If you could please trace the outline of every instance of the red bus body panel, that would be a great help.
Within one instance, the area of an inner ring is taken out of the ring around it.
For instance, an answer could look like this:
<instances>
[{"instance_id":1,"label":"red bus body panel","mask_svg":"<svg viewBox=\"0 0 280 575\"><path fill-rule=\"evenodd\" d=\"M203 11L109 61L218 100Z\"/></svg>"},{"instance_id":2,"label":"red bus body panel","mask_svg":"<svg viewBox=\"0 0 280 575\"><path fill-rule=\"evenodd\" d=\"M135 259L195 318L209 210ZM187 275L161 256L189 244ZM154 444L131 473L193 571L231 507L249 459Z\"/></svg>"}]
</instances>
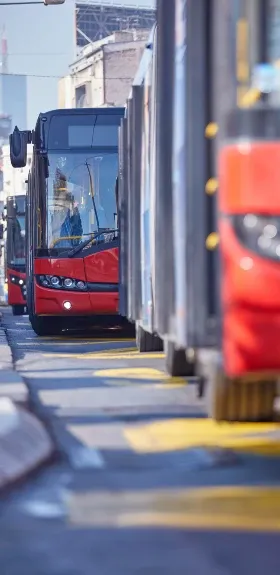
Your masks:
<instances>
[{"instance_id":1,"label":"red bus body panel","mask_svg":"<svg viewBox=\"0 0 280 575\"><path fill-rule=\"evenodd\" d=\"M17 271L7 268L8 290L8 304L12 306L15 305L26 305L26 298L24 298L20 285L16 284L11 281L11 276L21 279L26 283L26 274L22 272Z\"/></svg>"},{"instance_id":2,"label":"red bus body panel","mask_svg":"<svg viewBox=\"0 0 280 575\"><path fill-rule=\"evenodd\" d=\"M236 214L265 214L272 216L280 216L280 195L279 191L280 173L280 144L276 142L252 142L247 148L241 144L228 146L223 149L220 156L219 205L220 215L219 224L222 271L222 282L221 286L223 325L223 357L225 374L231 377L240 376L250 373L280 371L280 263L262 257L241 244L234 231L228 216Z\"/></svg>"},{"instance_id":3,"label":"red bus body panel","mask_svg":"<svg viewBox=\"0 0 280 575\"><path fill-rule=\"evenodd\" d=\"M81 316L105 314L111 315L118 314L118 291L106 292L77 292L65 290L61 290L39 286L35 280L34 284L35 306L35 313L38 315L66 315ZM36 258L34 263L36 275L57 275L65 277L69 277L88 282L110 284L118 284L118 248L113 248L95 253L83 258L66 258L56 259ZM65 310L62 304L66 301L70 301L72 305L71 310Z\"/></svg>"},{"instance_id":4,"label":"red bus body panel","mask_svg":"<svg viewBox=\"0 0 280 575\"><path fill-rule=\"evenodd\" d=\"M95 283L95 282L102 283L118 283L119 279L118 264L118 248L114 248L103 251L90 255L84 258L85 277L87 281Z\"/></svg>"}]
</instances>

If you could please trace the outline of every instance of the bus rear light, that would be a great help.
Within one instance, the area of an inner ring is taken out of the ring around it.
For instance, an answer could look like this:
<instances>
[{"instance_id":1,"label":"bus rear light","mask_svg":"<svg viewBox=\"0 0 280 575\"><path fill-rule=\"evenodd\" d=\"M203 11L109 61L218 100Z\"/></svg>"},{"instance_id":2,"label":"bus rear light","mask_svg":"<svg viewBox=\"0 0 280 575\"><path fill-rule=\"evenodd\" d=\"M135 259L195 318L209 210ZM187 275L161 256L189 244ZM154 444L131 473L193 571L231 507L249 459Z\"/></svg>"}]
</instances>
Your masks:
<instances>
[{"instance_id":1,"label":"bus rear light","mask_svg":"<svg viewBox=\"0 0 280 575\"><path fill-rule=\"evenodd\" d=\"M53 288L61 290L86 291L87 289L87 285L84 281L68 277L67 278L59 276L45 275L36 276L37 283L43 287Z\"/></svg>"},{"instance_id":2,"label":"bus rear light","mask_svg":"<svg viewBox=\"0 0 280 575\"><path fill-rule=\"evenodd\" d=\"M280 217L273 217L262 215L246 214L244 215L237 215L233 217L233 227L239 241L250 250L265 258L280 261Z\"/></svg>"}]
</instances>

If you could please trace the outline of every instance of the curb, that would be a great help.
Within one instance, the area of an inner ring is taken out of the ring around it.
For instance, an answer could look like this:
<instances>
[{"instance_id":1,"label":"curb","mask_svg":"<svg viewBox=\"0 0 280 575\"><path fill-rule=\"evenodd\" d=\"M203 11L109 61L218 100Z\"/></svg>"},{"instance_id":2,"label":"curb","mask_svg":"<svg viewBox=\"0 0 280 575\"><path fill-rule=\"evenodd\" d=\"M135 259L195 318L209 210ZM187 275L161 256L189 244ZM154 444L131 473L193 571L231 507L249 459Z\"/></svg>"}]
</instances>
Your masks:
<instances>
[{"instance_id":1,"label":"curb","mask_svg":"<svg viewBox=\"0 0 280 575\"><path fill-rule=\"evenodd\" d=\"M54 446L50 437L40 420L28 410L29 400L29 391L20 374L14 370L12 352L8 342L5 330L2 326L2 314L0 310L0 489L11 486L15 482L20 481L50 459L54 452Z\"/></svg>"},{"instance_id":2,"label":"curb","mask_svg":"<svg viewBox=\"0 0 280 575\"><path fill-rule=\"evenodd\" d=\"M53 452L53 446L48 434L39 420L34 416L22 408L17 407L9 398L2 398L0 401L0 489L9 486L13 483L22 479L29 473L35 470L44 462L49 459Z\"/></svg>"}]
</instances>

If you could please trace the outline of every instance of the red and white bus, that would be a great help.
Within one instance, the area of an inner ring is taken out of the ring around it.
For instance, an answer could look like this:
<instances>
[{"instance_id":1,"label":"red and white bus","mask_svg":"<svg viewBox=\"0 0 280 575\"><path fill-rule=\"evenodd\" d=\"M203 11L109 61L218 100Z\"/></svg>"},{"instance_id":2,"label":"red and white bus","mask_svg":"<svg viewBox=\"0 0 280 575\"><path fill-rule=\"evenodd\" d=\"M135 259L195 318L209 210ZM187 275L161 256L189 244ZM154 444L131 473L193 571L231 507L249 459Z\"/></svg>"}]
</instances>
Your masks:
<instances>
[{"instance_id":1,"label":"red and white bus","mask_svg":"<svg viewBox=\"0 0 280 575\"><path fill-rule=\"evenodd\" d=\"M98 322L98 325L118 321L118 238L115 186L118 169L118 128L124 113L124 108L102 108L98 109L72 109L56 110L40 114L34 132L21 132L16 127L10 138L11 165L19 168L25 166L27 143L33 143L33 158L27 186L27 305L31 324L37 335L50 335L59 333L66 327L74 327L87 321Z\"/></svg>"},{"instance_id":2,"label":"red and white bus","mask_svg":"<svg viewBox=\"0 0 280 575\"><path fill-rule=\"evenodd\" d=\"M8 289L8 304L12 307L13 315L20 315L24 314L26 306L26 280L25 257L25 207L26 195L17 195L7 197L6 212L7 229L6 252L6 278Z\"/></svg>"}]
</instances>

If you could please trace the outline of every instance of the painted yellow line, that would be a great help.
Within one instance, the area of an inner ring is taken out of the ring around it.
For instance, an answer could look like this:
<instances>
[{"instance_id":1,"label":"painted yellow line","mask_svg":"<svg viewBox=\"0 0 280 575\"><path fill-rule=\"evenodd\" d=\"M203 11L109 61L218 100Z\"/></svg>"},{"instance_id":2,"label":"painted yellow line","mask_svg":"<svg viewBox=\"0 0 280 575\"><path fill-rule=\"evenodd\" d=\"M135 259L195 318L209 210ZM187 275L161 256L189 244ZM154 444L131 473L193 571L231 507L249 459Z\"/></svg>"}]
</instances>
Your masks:
<instances>
[{"instance_id":1,"label":"painted yellow line","mask_svg":"<svg viewBox=\"0 0 280 575\"><path fill-rule=\"evenodd\" d=\"M164 358L164 354L158 353L140 354L139 352L132 353L134 352L124 352L120 354L110 353L108 350L108 353L104 354L101 357L101 353L98 357L98 359L102 359L104 358L110 360L117 360L121 359L125 360L138 359L144 360L151 359L162 359ZM93 358L97 360L96 354L93 354Z\"/></svg>"},{"instance_id":2,"label":"painted yellow line","mask_svg":"<svg viewBox=\"0 0 280 575\"><path fill-rule=\"evenodd\" d=\"M126 492L98 492L74 494L68 500L68 515L70 523L81 526L92 525L114 526L119 528L136 527L151 527L214 530L264 532L280 532L280 487L250 487L220 486L207 488L189 489L163 489ZM89 507L93 508L94 513L89 513Z\"/></svg>"},{"instance_id":3,"label":"painted yellow line","mask_svg":"<svg viewBox=\"0 0 280 575\"><path fill-rule=\"evenodd\" d=\"M209 419L172 419L138 426L133 428L127 426L123 431L126 438L132 449L138 452L164 452L187 449L198 447L216 447L232 449L241 452L271 456L280 455L280 425L275 423L267 424L219 424Z\"/></svg>"},{"instance_id":4,"label":"painted yellow line","mask_svg":"<svg viewBox=\"0 0 280 575\"><path fill-rule=\"evenodd\" d=\"M102 345L107 344L113 346L107 350L103 350L109 352L107 353L118 352L120 348L121 351L126 350L132 350L134 351L138 348L134 347L129 347L121 348L115 347L111 344L119 345L123 342L109 341L91 341L83 342L70 340L60 341L53 341L55 342L47 341L41 341L35 340L31 342L22 341L18 345L24 346L36 346L40 345L43 347L53 347L55 346L60 347L64 347L92 346L93 348L97 345Z\"/></svg>"},{"instance_id":5,"label":"painted yellow line","mask_svg":"<svg viewBox=\"0 0 280 575\"><path fill-rule=\"evenodd\" d=\"M57 336L52 338L48 336L43 336L45 337L40 337L39 341L46 342L50 341L51 342L53 341L65 343L72 343L70 342L81 343L91 345L95 345L103 343L111 344L120 343L135 343L135 339L131 338L127 339L118 338L114 339L99 338L98 340L94 339L87 338L83 338L63 337ZM37 341L38 338L25 338L28 340Z\"/></svg>"},{"instance_id":6,"label":"painted yellow line","mask_svg":"<svg viewBox=\"0 0 280 575\"><path fill-rule=\"evenodd\" d=\"M171 378L164 372L158 369L150 368L140 368L125 368L103 369L94 371L93 374L96 377L100 377L116 379L121 378L133 379L142 380L159 380L174 381L174 383L186 385L186 381L182 378Z\"/></svg>"},{"instance_id":7,"label":"painted yellow line","mask_svg":"<svg viewBox=\"0 0 280 575\"><path fill-rule=\"evenodd\" d=\"M115 347L117 348L112 348L99 350L103 352L101 353L107 356L112 354L117 355L134 354L140 354L135 346L133 347L129 347L121 348Z\"/></svg>"},{"instance_id":8,"label":"painted yellow line","mask_svg":"<svg viewBox=\"0 0 280 575\"><path fill-rule=\"evenodd\" d=\"M170 390L179 389L188 384L189 381L178 378L171 378L163 383L160 382L152 383L148 380L141 383L141 387L145 386L145 390L149 389L152 390ZM135 379L133 382L129 379L113 379L104 382L104 385L109 386L113 386L117 385L120 387L130 387L135 384Z\"/></svg>"},{"instance_id":9,"label":"painted yellow line","mask_svg":"<svg viewBox=\"0 0 280 575\"><path fill-rule=\"evenodd\" d=\"M44 356L53 357L59 357L63 358L65 357L69 357L77 359L111 359L111 355L113 354L114 358L120 359L125 355L123 347L119 351L117 347L113 349L97 350L96 352L76 353L51 353L43 354ZM134 351L135 348L126 348L126 350L130 350Z\"/></svg>"},{"instance_id":10,"label":"painted yellow line","mask_svg":"<svg viewBox=\"0 0 280 575\"><path fill-rule=\"evenodd\" d=\"M115 348L110 350L100 350L95 352L79 353L47 353L43 354L44 357L61 358L68 358L88 360L105 360L109 360L146 359L161 359L165 356L159 353L157 354L141 354L137 352L134 352L134 348L131 348L132 351L128 351L131 349L126 347L126 351L121 350L119 354L119 349Z\"/></svg>"}]
</instances>

